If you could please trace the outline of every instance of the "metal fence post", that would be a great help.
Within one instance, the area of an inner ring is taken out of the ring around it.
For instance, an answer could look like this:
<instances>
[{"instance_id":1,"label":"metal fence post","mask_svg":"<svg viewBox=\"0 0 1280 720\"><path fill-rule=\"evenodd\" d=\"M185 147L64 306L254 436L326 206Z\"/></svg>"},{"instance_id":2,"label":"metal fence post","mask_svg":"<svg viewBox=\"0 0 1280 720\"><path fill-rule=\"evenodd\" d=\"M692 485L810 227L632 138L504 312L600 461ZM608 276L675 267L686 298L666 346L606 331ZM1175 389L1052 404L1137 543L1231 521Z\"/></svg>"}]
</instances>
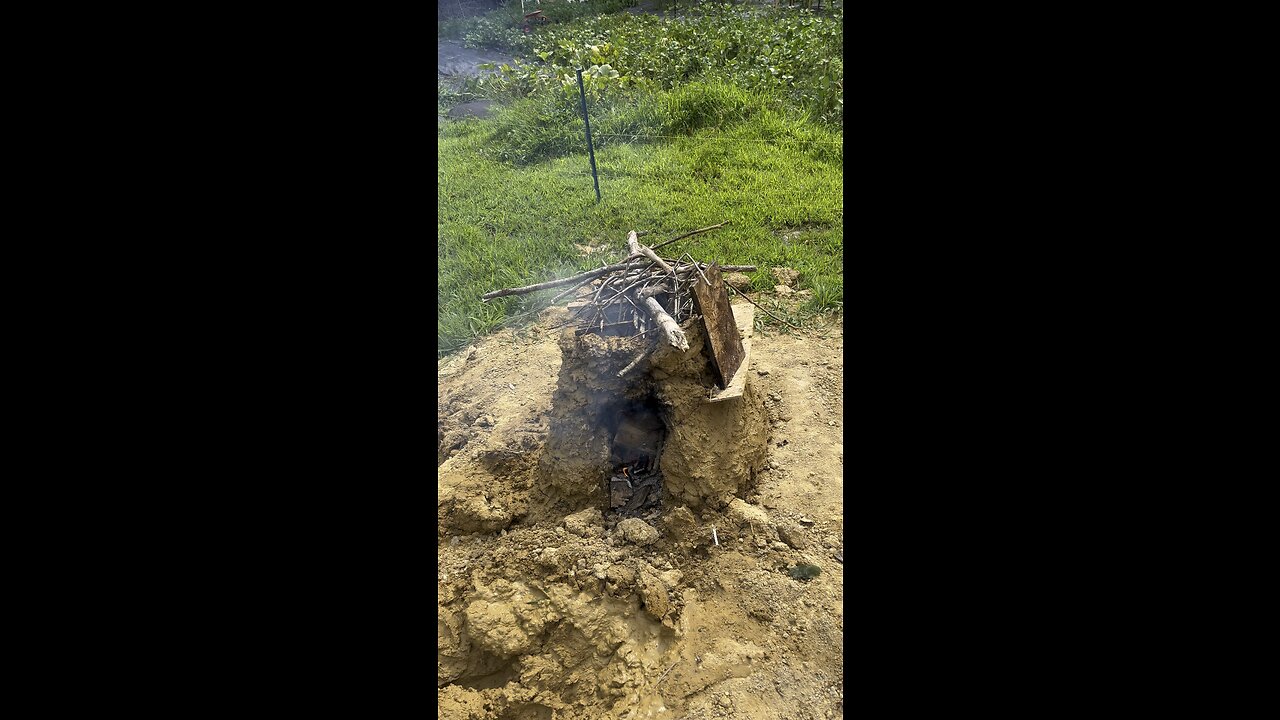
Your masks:
<instances>
[{"instance_id":1,"label":"metal fence post","mask_svg":"<svg viewBox=\"0 0 1280 720\"><path fill-rule=\"evenodd\" d=\"M580 92L581 107L585 125L586 135L594 186L597 202L598 204L601 198L598 180L597 170L590 130L585 97L585 91L582 76L582 69L577 69L577 76Z\"/></svg>"}]
</instances>

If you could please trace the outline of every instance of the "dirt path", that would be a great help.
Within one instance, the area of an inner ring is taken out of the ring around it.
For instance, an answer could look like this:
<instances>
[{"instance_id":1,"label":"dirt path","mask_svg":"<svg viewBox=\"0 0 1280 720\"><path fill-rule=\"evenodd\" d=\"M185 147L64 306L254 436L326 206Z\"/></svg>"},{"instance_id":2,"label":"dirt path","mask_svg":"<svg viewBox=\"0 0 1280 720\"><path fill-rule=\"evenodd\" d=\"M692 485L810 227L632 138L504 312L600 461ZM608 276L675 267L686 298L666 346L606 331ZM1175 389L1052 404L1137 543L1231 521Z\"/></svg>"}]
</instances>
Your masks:
<instances>
[{"instance_id":1,"label":"dirt path","mask_svg":"<svg viewBox=\"0 0 1280 720\"><path fill-rule=\"evenodd\" d=\"M541 493L534 468L545 439L562 356L552 326L564 311L552 310L531 330L499 332L439 364L438 535L439 718L451 720L580 720L655 718L778 720L843 718L843 327L837 323L819 334L754 333L750 382L763 396L769 419L767 467L745 497L720 510L667 509L652 525L659 538L638 542L590 509L576 511ZM800 562L819 566L821 574L806 582L787 573ZM717 527L720 546L714 547L708 528Z\"/></svg>"}]
</instances>

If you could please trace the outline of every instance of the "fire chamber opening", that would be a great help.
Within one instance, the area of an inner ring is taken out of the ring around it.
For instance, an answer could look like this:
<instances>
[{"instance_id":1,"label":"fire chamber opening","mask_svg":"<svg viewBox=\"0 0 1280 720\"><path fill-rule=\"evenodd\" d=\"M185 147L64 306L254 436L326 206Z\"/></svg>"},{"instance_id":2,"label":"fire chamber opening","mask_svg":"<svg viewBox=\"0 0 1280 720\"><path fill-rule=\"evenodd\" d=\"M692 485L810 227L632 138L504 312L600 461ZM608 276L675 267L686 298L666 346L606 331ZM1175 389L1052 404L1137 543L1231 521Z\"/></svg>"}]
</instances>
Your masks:
<instances>
[{"instance_id":1,"label":"fire chamber opening","mask_svg":"<svg viewBox=\"0 0 1280 720\"><path fill-rule=\"evenodd\" d=\"M611 424L610 460L611 472L606 479L606 502L608 510L623 516L632 517L644 515L661 507L661 476L659 460L667 434L660 405L652 396L642 400L625 402L608 419Z\"/></svg>"}]
</instances>

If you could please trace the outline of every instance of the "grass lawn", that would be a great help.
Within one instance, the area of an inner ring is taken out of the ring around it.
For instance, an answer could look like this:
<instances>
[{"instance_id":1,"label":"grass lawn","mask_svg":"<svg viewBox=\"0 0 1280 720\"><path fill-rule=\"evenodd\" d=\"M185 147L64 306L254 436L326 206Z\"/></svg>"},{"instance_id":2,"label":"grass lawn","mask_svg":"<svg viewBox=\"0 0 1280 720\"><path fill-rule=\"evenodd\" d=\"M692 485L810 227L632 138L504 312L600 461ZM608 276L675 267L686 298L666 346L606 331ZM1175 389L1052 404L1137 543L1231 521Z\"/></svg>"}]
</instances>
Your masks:
<instances>
[{"instance_id":1,"label":"grass lawn","mask_svg":"<svg viewBox=\"0 0 1280 720\"><path fill-rule=\"evenodd\" d=\"M507 316L539 307L557 294L557 290L481 303L479 295L492 290L544 281L621 259L628 230L650 231L644 241L651 244L728 219L732 225L681 241L663 250L673 256L684 251L705 262L758 265L752 286L772 289L768 268L785 265L801 272L801 286L816 292L808 307L813 310L838 310L842 302L843 220L843 183L841 163L816 159L801 146L788 147L727 137L713 130L669 141L611 145L596 153L602 200L596 205L586 152L519 168L485 157L488 121L468 120L450 127L440 138L438 161L438 353L445 354L500 325ZM607 249L586 256L577 246Z\"/></svg>"}]
</instances>

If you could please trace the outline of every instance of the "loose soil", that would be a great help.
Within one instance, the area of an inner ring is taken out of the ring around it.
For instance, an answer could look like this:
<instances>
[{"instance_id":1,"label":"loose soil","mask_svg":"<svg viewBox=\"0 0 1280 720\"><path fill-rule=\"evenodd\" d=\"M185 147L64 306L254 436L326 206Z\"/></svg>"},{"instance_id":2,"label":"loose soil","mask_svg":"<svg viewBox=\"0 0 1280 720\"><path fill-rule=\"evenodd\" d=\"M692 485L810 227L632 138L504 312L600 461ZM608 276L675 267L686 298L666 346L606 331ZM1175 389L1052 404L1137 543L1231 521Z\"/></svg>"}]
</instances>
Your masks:
<instances>
[{"instance_id":1,"label":"loose soil","mask_svg":"<svg viewBox=\"0 0 1280 720\"><path fill-rule=\"evenodd\" d=\"M500 331L438 364L438 685L439 717L448 720L585 720L649 718L803 720L843 717L843 327L836 322L817 333L754 332L747 396L730 402L758 403L767 420L750 427L767 435L767 455L748 485L732 484L721 494L665 506L644 518L621 519L545 475L549 431L565 428L564 404L555 405L562 361L564 309L553 308L530 329ZM822 572L810 580L792 570L799 564L815 564Z\"/></svg>"}]
</instances>

